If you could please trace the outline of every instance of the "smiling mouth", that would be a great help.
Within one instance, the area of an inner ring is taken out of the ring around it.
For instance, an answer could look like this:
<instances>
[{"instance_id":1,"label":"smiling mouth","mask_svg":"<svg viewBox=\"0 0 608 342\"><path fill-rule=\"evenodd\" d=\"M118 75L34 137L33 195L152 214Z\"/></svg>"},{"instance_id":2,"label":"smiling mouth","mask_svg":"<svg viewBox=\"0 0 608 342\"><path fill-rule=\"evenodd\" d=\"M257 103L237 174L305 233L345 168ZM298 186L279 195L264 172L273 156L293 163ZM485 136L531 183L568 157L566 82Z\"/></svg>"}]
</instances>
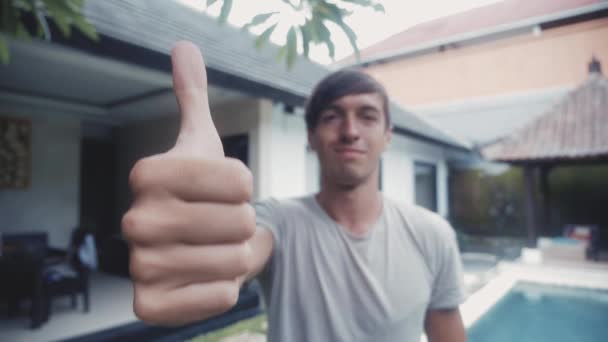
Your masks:
<instances>
[{"instance_id":1,"label":"smiling mouth","mask_svg":"<svg viewBox=\"0 0 608 342\"><path fill-rule=\"evenodd\" d=\"M363 155L365 153L363 150L351 148L336 148L335 151L338 155L347 157L351 157Z\"/></svg>"}]
</instances>

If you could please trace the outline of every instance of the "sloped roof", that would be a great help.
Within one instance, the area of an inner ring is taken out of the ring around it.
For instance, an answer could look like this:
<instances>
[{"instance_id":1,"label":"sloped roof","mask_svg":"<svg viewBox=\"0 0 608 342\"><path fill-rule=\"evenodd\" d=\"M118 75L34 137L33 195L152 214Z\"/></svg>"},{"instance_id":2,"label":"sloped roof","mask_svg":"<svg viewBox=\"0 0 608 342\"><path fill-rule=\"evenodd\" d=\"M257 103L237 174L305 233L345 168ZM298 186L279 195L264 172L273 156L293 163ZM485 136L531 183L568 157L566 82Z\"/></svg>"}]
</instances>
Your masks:
<instances>
[{"instance_id":1,"label":"sloped roof","mask_svg":"<svg viewBox=\"0 0 608 342\"><path fill-rule=\"evenodd\" d=\"M176 41L186 39L201 47L207 68L209 83L232 89L236 83L244 84L251 94L284 102L291 105L303 105L306 98L318 81L331 71L322 65L300 57L291 70L287 70L283 63L278 62L276 56L279 48L271 44L265 48L257 51L253 48L253 36L229 25L219 25L217 20L175 1L159 0L98 0L85 2L84 14L95 27L102 38L98 43L80 42L75 47L73 41L63 41L62 43L108 58L113 58L170 72L169 54L171 48ZM402 132L436 143L466 149L471 148L468 144L452 137L412 113L397 106L392 106L394 120L400 127Z\"/></svg>"},{"instance_id":2,"label":"sloped roof","mask_svg":"<svg viewBox=\"0 0 608 342\"><path fill-rule=\"evenodd\" d=\"M558 104L536 120L520 129L510 136L483 148L481 152L485 158L496 161L518 163L579 161L603 159L608 158L608 80L598 72L593 72L581 86L571 92Z\"/></svg>"},{"instance_id":3,"label":"sloped roof","mask_svg":"<svg viewBox=\"0 0 608 342\"><path fill-rule=\"evenodd\" d=\"M422 23L394 35L361 51L361 61L380 59L408 48L420 47L437 42L441 42L453 37L457 37L476 32L488 32L494 28L505 27L514 23L527 21L533 18L540 18L575 9L596 4L606 3L608 0L505 0L500 2L476 8L463 12ZM355 62L354 56L352 56L338 63L342 65Z\"/></svg>"}]
</instances>

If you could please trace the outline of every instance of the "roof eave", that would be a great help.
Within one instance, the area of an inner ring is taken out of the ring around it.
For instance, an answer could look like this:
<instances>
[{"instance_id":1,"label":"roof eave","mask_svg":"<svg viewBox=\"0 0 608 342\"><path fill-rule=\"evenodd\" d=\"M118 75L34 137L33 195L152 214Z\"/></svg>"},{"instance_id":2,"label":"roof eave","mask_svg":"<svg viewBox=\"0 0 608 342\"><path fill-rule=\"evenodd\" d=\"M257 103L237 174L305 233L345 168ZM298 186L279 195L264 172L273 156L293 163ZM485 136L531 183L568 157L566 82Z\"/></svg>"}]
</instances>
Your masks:
<instances>
[{"instance_id":1,"label":"roof eave","mask_svg":"<svg viewBox=\"0 0 608 342\"><path fill-rule=\"evenodd\" d=\"M548 15L539 16L482 30L460 34L440 39L391 52L381 54L350 64L352 66L358 66L367 67L371 65L389 62L393 60L417 56L442 51L448 48L465 44L469 45L498 39L519 34L533 30L536 27L554 27L569 23L577 17L586 18L593 13L599 17L608 16L608 1Z\"/></svg>"},{"instance_id":2,"label":"roof eave","mask_svg":"<svg viewBox=\"0 0 608 342\"><path fill-rule=\"evenodd\" d=\"M535 157L516 158L510 157L500 158L500 157L487 159L493 162L506 163L518 166L536 165L540 166L544 165L548 166L559 165L599 164L608 163L608 154L602 154L600 155L570 156Z\"/></svg>"},{"instance_id":3,"label":"roof eave","mask_svg":"<svg viewBox=\"0 0 608 342\"><path fill-rule=\"evenodd\" d=\"M151 69L171 74L170 54L165 53L119 40L101 33L99 41L93 41L85 38L79 32L74 32L71 37L67 39L58 34L54 35L53 43L67 47L102 58L106 58L130 64L136 64ZM207 76L209 84L245 92L251 95L269 98L273 100L283 102L290 105L297 106L303 105L307 96L288 89L280 89L261 82L221 70L212 66L207 66Z\"/></svg>"}]
</instances>

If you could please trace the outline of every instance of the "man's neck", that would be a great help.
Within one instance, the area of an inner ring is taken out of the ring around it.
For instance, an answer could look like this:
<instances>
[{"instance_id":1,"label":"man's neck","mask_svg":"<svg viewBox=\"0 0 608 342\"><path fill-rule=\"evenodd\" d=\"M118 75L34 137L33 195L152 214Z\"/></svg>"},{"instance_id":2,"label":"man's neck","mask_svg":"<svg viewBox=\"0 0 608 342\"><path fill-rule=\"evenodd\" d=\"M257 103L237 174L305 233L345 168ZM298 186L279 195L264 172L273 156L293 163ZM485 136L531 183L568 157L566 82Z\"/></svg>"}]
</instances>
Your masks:
<instances>
[{"instance_id":1,"label":"man's neck","mask_svg":"<svg viewBox=\"0 0 608 342\"><path fill-rule=\"evenodd\" d=\"M324 185L316 196L317 201L330 217L355 235L360 236L365 235L373 226L377 221L382 211L382 198L381 194L378 190L378 183L373 182L366 182L357 187L351 188L342 188L338 186Z\"/></svg>"}]
</instances>

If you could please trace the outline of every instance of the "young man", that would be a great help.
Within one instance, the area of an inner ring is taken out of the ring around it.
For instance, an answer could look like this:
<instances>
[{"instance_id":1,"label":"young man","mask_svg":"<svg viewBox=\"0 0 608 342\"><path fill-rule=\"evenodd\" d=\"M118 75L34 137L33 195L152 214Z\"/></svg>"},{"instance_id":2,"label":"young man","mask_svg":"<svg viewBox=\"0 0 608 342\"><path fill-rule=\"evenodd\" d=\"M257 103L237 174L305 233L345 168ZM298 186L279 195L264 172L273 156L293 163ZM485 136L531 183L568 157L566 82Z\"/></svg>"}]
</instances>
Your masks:
<instances>
[{"instance_id":1,"label":"young man","mask_svg":"<svg viewBox=\"0 0 608 342\"><path fill-rule=\"evenodd\" d=\"M318 194L284 201L269 200L257 203L254 209L248 204L251 196L251 174L242 164L224 157L208 108L204 65L199 50L190 43L178 43L172 53L174 85L182 116L182 123L176 146L167 153L142 159L133 168L130 179L135 201L123 219L123 231L131 243L131 272L134 283L134 309L137 316L150 323L170 325L200 320L226 311L236 303L240 286L247 279L259 275L267 305L270 341L418 341L424 326L430 341L466 341L458 306L462 300L461 271L458 251L451 227L437 215L415 206L398 205L383 197L378 190L378 166L380 157L392 138L387 96L382 86L366 75L352 71L337 72L321 81L309 100L306 116L310 146L317 152L321 167L321 189Z\"/></svg>"}]
</instances>

